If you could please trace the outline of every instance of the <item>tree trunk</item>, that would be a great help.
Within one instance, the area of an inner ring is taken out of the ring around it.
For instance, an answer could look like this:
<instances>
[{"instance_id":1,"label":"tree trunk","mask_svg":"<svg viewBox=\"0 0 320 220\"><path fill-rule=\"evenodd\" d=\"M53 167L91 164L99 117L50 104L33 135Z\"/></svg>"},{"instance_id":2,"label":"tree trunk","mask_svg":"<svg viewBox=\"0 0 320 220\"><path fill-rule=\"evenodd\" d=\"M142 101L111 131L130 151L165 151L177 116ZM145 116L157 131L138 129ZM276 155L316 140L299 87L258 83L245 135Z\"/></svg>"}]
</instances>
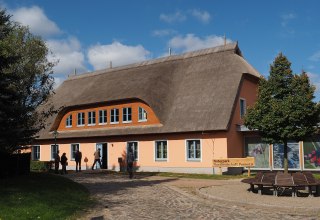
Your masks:
<instances>
[{"instance_id":1,"label":"tree trunk","mask_svg":"<svg viewBox=\"0 0 320 220\"><path fill-rule=\"evenodd\" d=\"M284 141L284 159L283 161L284 173L288 173L288 146L287 141Z\"/></svg>"}]
</instances>

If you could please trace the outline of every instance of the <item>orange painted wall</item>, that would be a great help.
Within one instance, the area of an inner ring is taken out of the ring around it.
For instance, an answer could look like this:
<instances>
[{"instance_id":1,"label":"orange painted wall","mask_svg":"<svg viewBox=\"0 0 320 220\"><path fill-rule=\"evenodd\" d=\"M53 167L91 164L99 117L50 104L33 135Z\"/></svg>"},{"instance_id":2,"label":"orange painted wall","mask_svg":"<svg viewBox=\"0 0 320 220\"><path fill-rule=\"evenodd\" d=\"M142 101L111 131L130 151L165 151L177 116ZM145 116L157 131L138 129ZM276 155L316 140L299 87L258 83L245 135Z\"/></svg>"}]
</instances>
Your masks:
<instances>
[{"instance_id":1,"label":"orange painted wall","mask_svg":"<svg viewBox=\"0 0 320 220\"><path fill-rule=\"evenodd\" d=\"M58 140L60 155L65 152L69 160L68 168L73 170L75 166L75 162L70 160L71 158L71 143L80 143L80 150L83 156L82 161L82 165L85 166L83 160L86 156L88 159L88 166L90 168L94 160L93 154L96 148L96 143L101 143L103 142L108 144L108 169L115 170L119 166L118 161L118 157L125 159L127 142L130 141L138 141L138 161L136 162L136 166L140 167L139 170L144 170L144 167L161 167L165 167L170 168L174 167L187 168L210 168L212 165L212 158L223 158L227 156L227 140L225 136L226 132L214 132L216 133L202 134L179 134L157 135L144 136L126 137L118 137L99 139L94 138L88 139ZM201 160L197 161L187 161L186 140L191 140L193 139L200 140L201 144ZM167 161L155 161L155 140L166 140L168 144L168 156ZM51 160L51 143L44 143L40 143L40 161L46 161Z\"/></svg>"},{"instance_id":2,"label":"orange painted wall","mask_svg":"<svg viewBox=\"0 0 320 220\"><path fill-rule=\"evenodd\" d=\"M244 157L244 138L242 133L238 131L237 130L237 125L243 125L244 122L242 118L241 120L240 113L240 100L241 98L245 100L246 102L246 107L251 106L254 104L257 98L257 93L258 85L256 81L251 80L244 77L240 88L239 95L236 101L236 104L233 116L227 136L228 142L228 157L232 158L233 157Z\"/></svg>"},{"instance_id":3,"label":"orange painted wall","mask_svg":"<svg viewBox=\"0 0 320 220\"><path fill-rule=\"evenodd\" d=\"M74 130L89 129L108 127L133 126L144 125L160 124L160 122L153 111L148 105L137 101L133 101L129 103L123 103L111 105L85 107L79 108L75 110L72 110L68 112L63 116L58 128L58 131ZM126 123L122 121L123 118L122 109L128 107L132 107L132 122ZM110 123L111 109L115 108L119 109L119 123L113 124ZM141 107L147 111L147 121L143 121L139 122L138 119L138 108ZM107 110L107 124L99 124L99 110ZM88 125L88 112L92 111L96 111L96 121L95 125ZM77 114L84 111L85 115L85 126L77 126ZM66 118L72 113L72 127L66 127Z\"/></svg>"}]
</instances>

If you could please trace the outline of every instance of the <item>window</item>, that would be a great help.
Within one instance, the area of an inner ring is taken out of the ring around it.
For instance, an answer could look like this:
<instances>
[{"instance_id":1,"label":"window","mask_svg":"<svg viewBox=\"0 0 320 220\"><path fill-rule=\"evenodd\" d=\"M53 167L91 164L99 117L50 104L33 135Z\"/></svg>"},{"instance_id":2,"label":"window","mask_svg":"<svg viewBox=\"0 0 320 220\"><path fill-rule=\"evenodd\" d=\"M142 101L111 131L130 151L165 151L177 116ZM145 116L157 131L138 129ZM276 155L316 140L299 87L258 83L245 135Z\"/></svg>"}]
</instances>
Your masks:
<instances>
[{"instance_id":1,"label":"window","mask_svg":"<svg viewBox=\"0 0 320 220\"><path fill-rule=\"evenodd\" d=\"M147 121L147 114L146 110L140 107L139 108L139 114L138 121Z\"/></svg>"},{"instance_id":2,"label":"window","mask_svg":"<svg viewBox=\"0 0 320 220\"><path fill-rule=\"evenodd\" d=\"M119 123L119 109L111 109L111 121L110 119L111 123Z\"/></svg>"},{"instance_id":3,"label":"window","mask_svg":"<svg viewBox=\"0 0 320 220\"><path fill-rule=\"evenodd\" d=\"M107 122L107 110L99 110L99 124L106 124Z\"/></svg>"},{"instance_id":4,"label":"window","mask_svg":"<svg viewBox=\"0 0 320 220\"><path fill-rule=\"evenodd\" d=\"M57 153L59 150L59 145L53 144L55 145L51 145L51 160L54 160L56 157Z\"/></svg>"},{"instance_id":5,"label":"window","mask_svg":"<svg viewBox=\"0 0 320 220\"><path fill-rule=\"evenodd\" d=\"M128 152L130 147L132 148L135 160L138 160L138 142L127 142L127 152Z\"/></svg>"},{"instance_id":6,"label":"window","mask_svg":"<svg viewBox=\"0 0 320 220\"><path fill-rule=\"evenodd\" d=\"M66 127L72 127L72 115L71 114L67 117L66 122Z\"/></svg>"},{"instance_id":7,"label":"window","mask_svg":"<svg viewBox=\"0 0 320 220\"><path fill-rule=\"evenodd\" d=\"M200 140L188 140L186 141L187 145L187 159L190 160L200 160L201 158L201 151Z\"/></svg>"},{"instance_id":8,"label":"window","mask_svg":"<svg viewBox=\"0 0 320 220\"><path fill-rule=\"evenodd\" d=\"M246 113L246 100L241 98L240 101L240 118L243 118Z\"/></svg>"},{"instance_id":9,"label":"window","mask_svg":"<svg viewBox=\"0 0 320 220\"><path fill-rule=\"evenodd\" d=\"M155 141L155 159L158 160L167 160L167 141Z\"/></svg>"},{"instance_id":10,"label":"window","mask_svg":"<svg viewBox=\"0 0 320 220\"><path fill-rule=\"evenodd\" d=\"M84 126L85 124L85 113L81 112L79 113L78 114L78 120L77 125L80 126Z\"/></svg>"},{"instance_id":11,"label":"window","mask_svg":"<svg viewBox=\"0 0 320 220\"><path fill-rule=\"evenodd\" d=\"M132 121L132 108L130 107L126 107L128 108L123 108L123 122L127 122L127 123Z\"/></svg>"},{"instance_id":12,"label":"window","mask_svg":"<svg viewBox=\"0 0 320 220\"><path fill-rule=\"evenodd\" d=\"M71 160L75 160L75 155L78 149L79 151L80 149L79 144L71 144Z\"/></svg>"},{"instance_id":13,"label":"window","mask_svg":"<svg viewBox=\"0 0 320 220\"><path fill-rule=\"evenodd\" d=\"M32 159L35 160L40 160L40 146L32 146Z\"/></svg>"},{"instance_id":14,"label":"window","mask_svg":"<svg viewBox=\"0 0 320 220\"><path fill-rule=\"evenodd\" d=\"M88 112L88 125L95 125L96 121L96 112L94 111L90 111L92 112Z\"/></svg>"}]
</instances>

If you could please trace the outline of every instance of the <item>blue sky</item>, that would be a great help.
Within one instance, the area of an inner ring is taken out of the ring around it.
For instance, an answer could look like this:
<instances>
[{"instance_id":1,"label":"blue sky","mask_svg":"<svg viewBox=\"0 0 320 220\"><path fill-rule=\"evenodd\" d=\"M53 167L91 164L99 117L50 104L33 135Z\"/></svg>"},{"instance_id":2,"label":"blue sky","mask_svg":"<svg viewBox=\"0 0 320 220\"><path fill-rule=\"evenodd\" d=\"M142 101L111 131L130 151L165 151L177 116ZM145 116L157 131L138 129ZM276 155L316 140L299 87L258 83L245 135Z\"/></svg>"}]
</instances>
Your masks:
<instances>
[{"instance_id":1,"label":"blue sky","mask_svg":"<svg viewBox=\"0 0 320 220\"><path fill-rule=\"evenodd\" d=\"M0 0L0 5L13 15L12 19L30 27L33 33L42 36L54 55L49 56L49 60L59 60L54 73L57 84L61 83L76 68L78 73L92 71L108 67L111 60L114 67L160 57L167 55L169 46L174 54L215 46L221 44L225 34L228 41L237 41L245 59L263 75L268 76L270 65L279 52L283 52L292 63L292 68L295 73L300 73L303 68L308 73L313 84L317 86L316 100L320 100L320 1L314 0L276 0L260 1L252 0L242 1L236 0L230 1L162 0L125 1L79 0Z\"/></svg>"}]
</instances>

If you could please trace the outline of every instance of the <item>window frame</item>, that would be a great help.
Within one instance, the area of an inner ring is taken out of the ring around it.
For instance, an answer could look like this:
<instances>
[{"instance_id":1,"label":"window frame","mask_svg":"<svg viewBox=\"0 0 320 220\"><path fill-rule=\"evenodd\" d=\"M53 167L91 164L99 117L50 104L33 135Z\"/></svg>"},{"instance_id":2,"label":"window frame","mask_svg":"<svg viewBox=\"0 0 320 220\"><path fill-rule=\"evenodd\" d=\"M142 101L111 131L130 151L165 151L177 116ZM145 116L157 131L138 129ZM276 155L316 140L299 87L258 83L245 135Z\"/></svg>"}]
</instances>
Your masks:
<instances>
[{"instance_id":1,"label":"window frame","mask_svg":"<svg viewBox=\"0 0 320 220\"><path fill-rule=\"evenodd\" d=\"M75 161L75 154L77 150L77 147L76 149L72 149L74 148L72 147L77 145L80 152L80 143L71 143L70 146L70 161Z\"/></svg>"},{"instance_id":2,"label":"window frame","mask_svg":"<svg viewBox=\"0 0 320 220\"><path fill-rule=\"evenodd\" d=\"M167 162L168 160L168 141L166 140L157 140L155 141L154 142L154 159L155 161L159 161L162 162L160 161ZM163 157L163 150L162 153L162 158L158 158L157 155L157 149L158 145L156 144L159 142L166 142L166 158Z\"/></svg>"},{"instance_id":3,"label":"window frame","mask_svg":"<svg viewBox=\"0 0 320 220\"><path fill-rule=\"evenodd\" d=\"M88 126L92 126L96 125L96 111L88 111L87 115L88 113Z\"/></svg>"},{"instance_id":4,"label":"window frame","mask_svg":"<svg viewBox=\"0 0 320 220\"><path fill-rule=\"evenodd\" d=\"M239 99L240 113L240 118L243 119L246 113L246 99L242 98Z\"/></svg>"},{"instance_id":5,"label":"window frame","mask_svg":"<svg viewBox=\"0 0 320 220\"><path fill-rule=\"evenodd\" d=\"M113 108L112 110L111 108L110 119L110 124L119 124L119 108ZM117 114L114 113L117 112Z\"/></svg>"},{"instance_id":6,"label":"window frame","mask_svg":"<svg viewBox=\"0 0 320 220\"><path fill-rule=\"evenodd\" d=\"M185 147L186 151L186 159L187 161L196 162L201 162L202 160L202 140L200 139L188 139L185 141L186 149ZM195 141L199 141L200 149L199 148L200 152L200 157L198 158L197 159L196 154L196 144L193 150L193 154L196 156L193 157L194 158L190 157L189 152L189 147L188 143L191 142L189 143L193 142L197 142Z\"/></svg>"},{"instance_id":7,"label":"window frame","mask_svg":"<svg viewBox=\"0 0 320 220\"><path fill-rule=\"evenodd\" d=\"M106 109L100 109L99 112L99 125L102 125L107 124L107 120L108 122L107 117L108 113ZM101 120L101 119L104 119L102 123ZM100 113L104 112L103 113L103 114Z\"/></svg>"},{"instance_id":8,"label":"window frame","mask_svg":"<svg viewBox=\"0 0 320 220\"><path fill-rule=\"evenodd\" d=\"M40 155L41 157L40 150L40 145L33 145L32 148L32 160L36 161L40 161ZM36 152L35 150L36 148Z\"/></svg>"},{"instance_id":9,"label":"window frame","mask_svg":"<svg viewBox=\"0 0 320 220\"><path fill-rule=\"evenodd\" d=\"M135 161L139 161L139 142L137 141L127 141L127 149L126 147L127 152L126 152L128 156L128 154L129 144L132 143L136 143L136 149L133 149L133 153L135 158Z\"/></svg>"},{"instance_id":10,"label":"window frame","mask_svg":"<svg viewBox=\"0 0 320 220\"><path fill-rule=\"evenodd\" d=\"M122 108L122 123L131 123L132 121L132 107L126 107ZM129 114L129 110L130 108L130 112ZM130 116L130 121L129 119Z\"/></svg>"},{"instance_id":11,"label":"window frame","mask_svg":"<svg viewBox=\"0 0 320 220\"><path fill-rule=\"evenodd\" d=\"M72 114L70 114L66 119L66 128L68 128L72 127Z\"/></svg>"},{"instance_id":12,"label":"window frame","mask_svg":"<svg viewBox=\"0 0 320 220\"><path fill-rule=\"evenodd\" d=\"M138 122L146 122L148 119L148 114L146 110L142 107L138 107Z\"/></svg>"},{"instance_id":13,"label":"window frame","mask_svg":"<svg viewBox=\"0 0 320 220\"><path fill-rule=\"evenodd\" d=\"M51 160L55 160L56 155L59 150L59 145L57 144L51 144ZM57 149L56 148L54 153L54 148L56 145Z\"/></svg>"},{"instance_id":14,"label":"window frame","mask_svg":"<svg viewBox=\"0 0 320 220\"><path fill-rule=\"evenodd\" d=\"M85 126L85 112L78 112L77 115L77 127L80 127ZM82 115L81 116L81 117L78 116ZM81 124L78 123L81 122Z\"/></svg>"}]
</instances>

